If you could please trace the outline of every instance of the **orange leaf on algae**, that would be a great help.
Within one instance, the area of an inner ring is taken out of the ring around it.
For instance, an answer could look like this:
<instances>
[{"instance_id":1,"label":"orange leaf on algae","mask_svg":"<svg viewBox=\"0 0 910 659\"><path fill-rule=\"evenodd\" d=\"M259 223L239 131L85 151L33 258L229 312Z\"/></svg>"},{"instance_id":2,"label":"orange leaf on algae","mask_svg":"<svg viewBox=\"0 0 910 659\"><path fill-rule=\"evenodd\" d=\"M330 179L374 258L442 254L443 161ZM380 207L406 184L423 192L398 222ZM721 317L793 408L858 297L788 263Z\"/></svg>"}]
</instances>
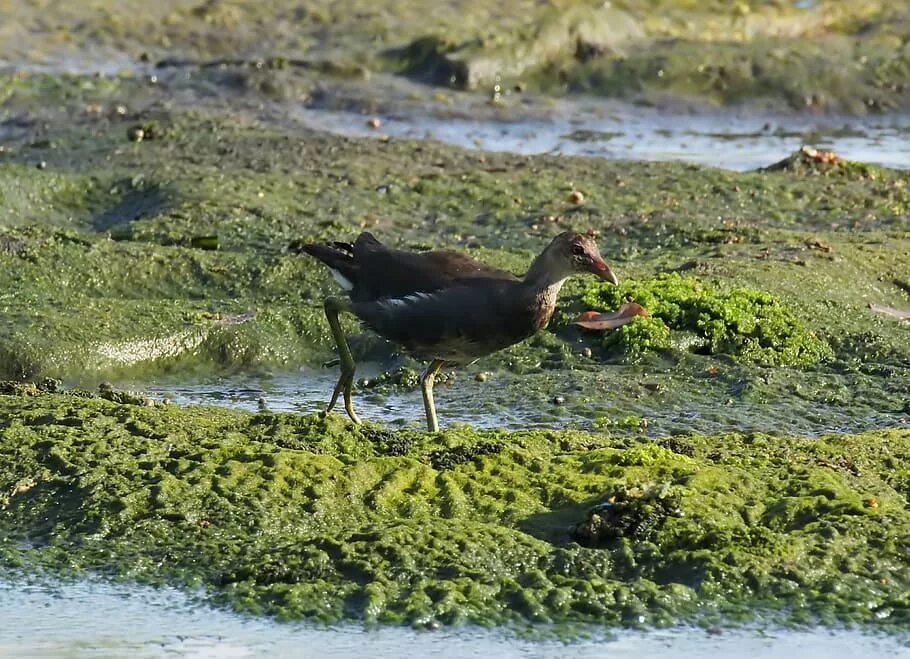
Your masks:
<instances>
[{"instance_id":1,"label":"orange leaf on algae","mask_svg":"<svg viewBox=\"0 0 910 659\"><path fill-rule=\"evenodd\" d=\"M644 307L636 303L632 302L623 304L617 311L609 313L599 313L595 311L587 311L579 315L572 323L586 329L600 331L618 328L632 321L635 317L642 316L646 317L651 315Z\"/></svg>"},{"instance_id":2,"label":"orange leaf on algae","mask_svg":"<svg viewBox=\"0 0 910 659\"><path fill-rule=\"evenodd\" d=\"M818 150L808 146L803 146L800 151L806 158L827 164L838 164L842 162L842 158L832 151Z\"/></svg>"}]
</instances>

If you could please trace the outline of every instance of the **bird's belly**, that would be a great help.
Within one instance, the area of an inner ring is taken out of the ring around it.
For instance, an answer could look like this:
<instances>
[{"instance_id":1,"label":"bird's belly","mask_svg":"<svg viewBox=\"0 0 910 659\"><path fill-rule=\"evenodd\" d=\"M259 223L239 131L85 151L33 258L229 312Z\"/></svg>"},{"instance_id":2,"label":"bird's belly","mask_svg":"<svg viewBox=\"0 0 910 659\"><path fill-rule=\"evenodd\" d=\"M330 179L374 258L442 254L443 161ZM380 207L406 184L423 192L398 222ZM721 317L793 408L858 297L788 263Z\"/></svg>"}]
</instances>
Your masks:
<instances>
[{"instance_id":1,"label":"bird's belly","mask_svg":"<svg viewBox=\"0 0 910 659\"><path fill-rule=\"evenodd\" d=\"M415 356L430 359L434 358L443 360L448 362L464 364L473 362L479 358L506 348L527 338L534 332L530 332L522 336L487 336L482 339L462 336L449 336L437 341L429 342L422 342L416 341L403 343L404 347Z\"/></svg>"},{"instance_id":2,"label":"bird's belly","mask_svg":"<svg viewBox=\"0 0 910 659\"><path fill-rule=\"evenodd\" d=\"M488 347L461 337L448 337L442 340L433 342L405 342L404 347L412 354L417 357L427 359L441 359L448 362L457 363L469 363L500 348L497 347Z\"/></svg>"}]
</instances>

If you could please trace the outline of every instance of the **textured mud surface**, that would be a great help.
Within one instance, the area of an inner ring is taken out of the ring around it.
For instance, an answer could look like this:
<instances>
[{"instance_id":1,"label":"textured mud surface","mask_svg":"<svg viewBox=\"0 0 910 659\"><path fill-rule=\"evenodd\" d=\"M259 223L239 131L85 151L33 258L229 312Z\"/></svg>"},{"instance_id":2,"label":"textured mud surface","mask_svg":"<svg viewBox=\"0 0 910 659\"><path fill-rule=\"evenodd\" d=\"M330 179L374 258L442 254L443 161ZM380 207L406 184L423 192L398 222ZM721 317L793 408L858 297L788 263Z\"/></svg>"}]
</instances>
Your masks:
<instances>
[{"instance_id":1,"label":"textured mud surface","mask_svg":"<svg viewBox=\"0 0 910 659\"><path fill-rule=\"evenodd\" d=\"M362 79L381 71L404 74L436 86L484 90L496 103L529 90L553 92L582 91L660 103L668 98L692 98L711 104L752 104L814 111L841 110L858 113L907 108L910 78L906 38L910 12L902 3L820 0L816 2L689 2L674 0L652 3L561 0L552 4L517 0L493 4L471 0L437 3L429 13L424 2L321 1L292 6L282 2L166 0L152 6L135 0L106 4L77 2L60 6L41 0L3 0L0 11L15 18L0 25L0 60L76 70L128 71L144 61L178 66L257 60L277 69L294 69L311 78L324 75Z\"/></svg>"},{"instance_id":2,"label":"textured mud surface","mask_svg":"<svg viewBox=\"0 0 910 659\"><path fill-rule=\"evenodd\" d=\"M5 564L73 573L90 568L125 578L201 586L216 600L253 613L332 620L349 617L423 625L516 620L642 624L746 615L759 606L787 620L907 625L908 535L907 491L910 433L890 431L807 439L758 435L690 436L655 442L571 432L478 433L463 429L436 436L348 426L339 419L124 404L79 395L22 393L0 397L3 420L0 460L2 555Z\"/></svg>"},{"instance_id":3,"label":"textured mud surface","mask_svg":"<svg viewBox=\"0 0 910 659\"><path fill-rule=\"evenodd\" d=\"M567 228L595 229L603 254L626 283L621 291L646 290L656 274L678 272L694 290L712 291L713 348L695 313L653 352L643 350L654 336L627 328L618 337L626 347L618 352L606 345L618 339L579 331L569 324L579 311L623 301L582 278L571 282L550 331L468 368L467 376L490 370L496 377L471 389L481 399L489 390L494 412L518 406L569 414L584 424L611 422L632 415L659 422L652 432L685 431L695 419L717 415L717 400L730 404L722 416L737 423L739 402L764 418L760 405L773 404L778 412L769 429L807 428L806 413L827 421L818 431L907 423L908 326L868 310L871 303L901 308L908 306L908 174L859 164L817 162L802 153L767 171L735 173L678 163L638 163L481 153L414 141L341 138L317 132L286 129L211 109L171 113L154 100L142 110L116 109L146 84L129 78L96 82L87 78L8 77L7 115L19 117L0 154L3 202L0 212L0 302L7 321L0 329L0 373L9 378L53 377L93 384L104 378L317 368L333 355L320 300L337 288L317 263L284 250L292 239L349 239L364 227L393 244L412 248L453 246L520 273L551 236ZM357 357L388 369L420 367L392 347L362 334L355 342ZM774 314L758 321L753 302L726 303L740 288L754 292ZM693 430L724 430L707 420ZM395 387L405 391L415 378L400 378ZM584 204L569 202L572 191L582 192Z\"/></svg>"}]
</instances>

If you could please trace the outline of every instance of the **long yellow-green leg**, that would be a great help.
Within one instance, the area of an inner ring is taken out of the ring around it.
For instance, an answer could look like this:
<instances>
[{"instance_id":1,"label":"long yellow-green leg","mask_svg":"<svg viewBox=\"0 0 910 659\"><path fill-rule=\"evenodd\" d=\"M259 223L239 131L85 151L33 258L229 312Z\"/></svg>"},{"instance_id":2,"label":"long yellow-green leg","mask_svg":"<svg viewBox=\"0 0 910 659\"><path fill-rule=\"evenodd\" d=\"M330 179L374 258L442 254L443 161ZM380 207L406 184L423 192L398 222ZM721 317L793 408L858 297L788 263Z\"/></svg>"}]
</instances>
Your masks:
<instances>
[{"instance_id":1,"label":"long yellow-green leg","mask_svg":"<svg viewBox=\"0 0 910 659\"><path fill-rule=\"evenodd\" d=\"M421 386L423 397L428 428L429 432L436 432L439 430L433 394L433 388L436 376L439 371L445 363L442 359L434 359L427 367L421 377Z\"/></svg>"},{"instance_id":2,"label":"long yellow-green leg","mask_svg":"<svg viewBox=\"0 0 910 659\"><path fill-rule=\"evenodd\" d=\"M341 372L330 402L325 412L327 415L334 407L340 394L343 393L345 410L353 422L359 424L360 420L352 407L351 392L355 370L355 363L337 315L341 312L351 312L350 304L345 300L335 297L325 298L324 307L326 316L336 343L340 364Z\"/></svg>"}]
</instances>

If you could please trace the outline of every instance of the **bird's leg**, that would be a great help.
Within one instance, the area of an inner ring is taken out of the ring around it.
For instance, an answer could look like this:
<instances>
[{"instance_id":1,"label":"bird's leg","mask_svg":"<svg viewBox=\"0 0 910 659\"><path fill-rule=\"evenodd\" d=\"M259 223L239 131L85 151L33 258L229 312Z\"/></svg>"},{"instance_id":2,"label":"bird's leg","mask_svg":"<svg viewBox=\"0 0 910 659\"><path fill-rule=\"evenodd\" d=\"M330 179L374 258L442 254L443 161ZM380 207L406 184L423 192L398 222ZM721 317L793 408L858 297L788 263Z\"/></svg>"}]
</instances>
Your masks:
<instances>
[{"instance_id":1,"label":"bird's leg","mask_svg":"<svg viewBox=\"0 0 910 659\"><path fill-rule=\"evenodd\" d=\"M341 372L330 402L326 410L326 414L333 409L340 394L343 393L345 410L353 422L359 424L360 420L354 411L351 398L351 392L355 370L355 364L338 316L341 311L351 312L349 303L341 298L333 297L327 297L324 302L325 313L333 335L337 348L341 368Z\"/></svg>"},{"instance_id":2,"label":"bird's leg","mask_svg":"<svg viewBox=\"0 0 910 659\"><path fill-rule=\"evenodd\" d=\"M438 432L439 429L435 407L433 393L433 388L436 376L439 371L445 363L442 359L434 359L427 367L421 377L421 386L423 397L428 428L429 432Z\"/></svg>"}]
</instances>

